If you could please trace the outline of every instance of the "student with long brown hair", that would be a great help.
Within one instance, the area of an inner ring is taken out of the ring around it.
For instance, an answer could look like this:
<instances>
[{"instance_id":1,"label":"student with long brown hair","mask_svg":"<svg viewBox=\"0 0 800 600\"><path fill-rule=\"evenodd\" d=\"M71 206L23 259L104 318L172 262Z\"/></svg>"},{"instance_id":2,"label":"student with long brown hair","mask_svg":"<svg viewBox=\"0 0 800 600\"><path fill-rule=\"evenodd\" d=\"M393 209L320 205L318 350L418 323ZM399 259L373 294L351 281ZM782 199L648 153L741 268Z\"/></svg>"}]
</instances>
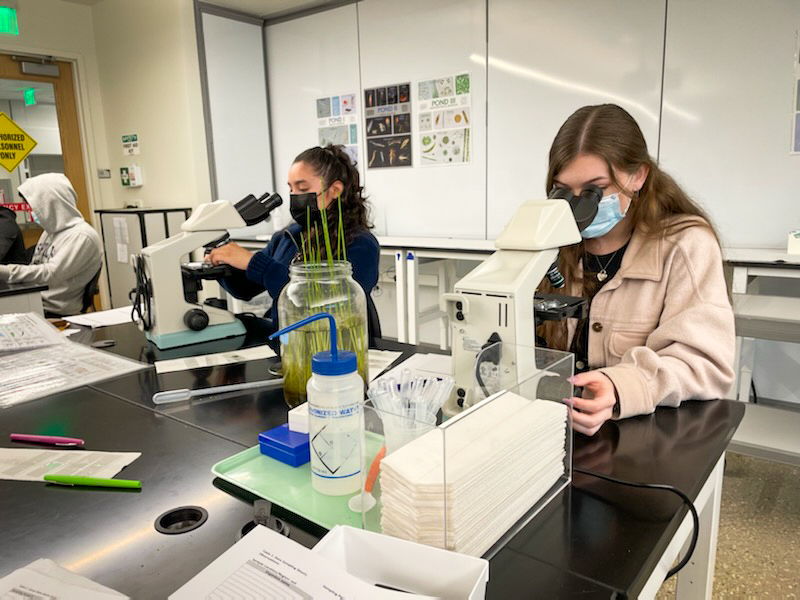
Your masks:
<instances>
[{"instance_id":1,"label":"student with long brown hair","mask_svg":"<svg viewBox=\"0 0 800 600\"><path fill-rule=\"evenodd\" d=\"M683 400L720 398L726 394L734 378L734 320L724 279L720 243L707 215L650 156L640 128L630 114L617 105L585 106L571 115L561 127L551 147L546 185L550 197L569 197L596 185L602 196L595 219L581 232L582 242L561 249L558 263L566 282L565 293L590 299L588 318L545 323L537 332L551 348L575 352L577 373L572 383L583 392L571 399L573 429L592 436L606 420L650 413L658 406L678 406ZM554 292L546 282L540 291Z\"/></svg>"}]
</instances>

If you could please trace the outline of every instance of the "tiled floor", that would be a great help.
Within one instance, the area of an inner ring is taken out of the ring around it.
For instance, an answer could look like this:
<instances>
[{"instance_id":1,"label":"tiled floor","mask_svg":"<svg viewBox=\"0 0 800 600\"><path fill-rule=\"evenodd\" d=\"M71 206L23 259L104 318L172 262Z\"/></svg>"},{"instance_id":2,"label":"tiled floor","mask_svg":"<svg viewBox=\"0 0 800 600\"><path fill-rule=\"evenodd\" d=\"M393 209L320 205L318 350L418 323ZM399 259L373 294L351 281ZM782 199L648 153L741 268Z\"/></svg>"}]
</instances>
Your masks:
<instances>
[{"instance_id":1,"label":"tiled floor","mask_svg":"<svg viewBox=\"0 0 800 600\"><path fill-rule=\"evenodd\" d=\"M725 468L713 598L791 599L800 597L800 468L729 452ZM674 582L670 579L662 587L656 598L665 599L674 597Z\"/></svg>"}]
</instances>

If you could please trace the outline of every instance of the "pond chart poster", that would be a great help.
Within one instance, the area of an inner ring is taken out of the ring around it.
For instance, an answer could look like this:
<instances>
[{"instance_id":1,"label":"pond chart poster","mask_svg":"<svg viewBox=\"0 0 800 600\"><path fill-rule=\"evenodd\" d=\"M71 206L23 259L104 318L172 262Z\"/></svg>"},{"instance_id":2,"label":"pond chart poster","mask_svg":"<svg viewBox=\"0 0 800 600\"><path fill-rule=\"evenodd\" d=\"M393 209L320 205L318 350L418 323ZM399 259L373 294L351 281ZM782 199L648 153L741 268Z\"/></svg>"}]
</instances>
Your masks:
<instances>
[{"instance_id":1,"label":"pond chart poster","mask_svg":"<svg viewBox=\"0 0 800 600\"><path fill-rule=\"evenodd\" d=\"M419 123L418 136L421 166L435 166L449 164L465 164L471 162L471 108L470 73L462 73L455 75L417 82Z\"/></svg>"},{"instance_id":2,"label":"pond chart poster","mask_svg":"<svg viewBox=\"0 0 800 600\"><path fill-rule=\"evenodd\" d=\"M411 120L410 83L367 89L364 93L366 148L367 154L366 159L368 168L408 167L412 166Z\"/></svg>"},{"instance_id":3,"label":"pond chart poster","mask_svg":"<svg viewBox=\"0 0 800 600\"><path fill-rule=\"evenodd\" d=\"M353 161L358 163L358 132L357 97L355 93L316 99L316 107L318 123L318 139L320 147L324 147L328 144L342 145Z\"/></svg>"}]
</instances>

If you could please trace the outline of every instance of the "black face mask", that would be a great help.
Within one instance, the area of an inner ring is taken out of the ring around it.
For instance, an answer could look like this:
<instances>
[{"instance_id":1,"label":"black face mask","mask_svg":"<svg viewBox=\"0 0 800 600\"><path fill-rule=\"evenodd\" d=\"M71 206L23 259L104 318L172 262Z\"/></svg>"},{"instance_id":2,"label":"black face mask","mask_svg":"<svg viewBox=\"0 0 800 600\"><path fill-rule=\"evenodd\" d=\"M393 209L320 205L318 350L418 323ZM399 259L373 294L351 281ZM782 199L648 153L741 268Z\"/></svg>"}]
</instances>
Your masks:
<instances>
[{"instance_id":1,"label":"black face mask","mask_svg":"<svg viewBox=\"0 0 800 600\"><path fill-rule=\"evenodd\" d=\"M310 209L310 219L312 225L319 221L321 215L317 203L317 194L313 192L299 194L290 194L290 213L293 219L304 229L307 227L309 215L308 209Z\"/></svg>"}]
</instances>

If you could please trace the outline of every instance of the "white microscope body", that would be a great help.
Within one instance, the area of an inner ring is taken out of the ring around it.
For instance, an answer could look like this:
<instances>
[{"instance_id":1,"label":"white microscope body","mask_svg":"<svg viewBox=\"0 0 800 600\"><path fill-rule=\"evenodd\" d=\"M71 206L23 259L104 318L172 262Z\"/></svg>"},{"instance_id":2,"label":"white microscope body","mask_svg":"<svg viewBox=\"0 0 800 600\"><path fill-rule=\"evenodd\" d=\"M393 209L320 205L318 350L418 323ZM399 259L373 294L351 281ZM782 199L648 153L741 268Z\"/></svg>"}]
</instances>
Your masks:
<instances>
[{"instance_id":1,"label":"white microscope body","mask_svg":"<svg viewBox=\"0 0 800 600\"><path fill-rule=\"evenodd\" d=\"M475 387L476 358L491 337L503 342L503 363L516 368L516 381L522 381L536 373L535 351L534 295L541 281L557 258L559 247L577 243L581 238L573 213L567 200L529 200L522 204L495 243L497 250L485 261L456 283L453 293L444 294L440 300L440 308L448 314L451 329L453 374L456 383L454 393L444 406L442 411L449 416L455 415L482 399Z\"/></svg>"},{"instance_id":2,"label":"white microscope body","mask_svg":"<svg viewBox=\"0 0 800 600\"><path fill-rule=\"evenodd\" d=\"M182 232L143 249L139 256L134 255L131 259L135 270L139 268L136 263L140 257L143 261L143 274L148 282L147 298L142 299L148 307L143 315L151 327L145 327L146 337L159 348L164 349L244 334L244 325L229 311L211 306L187 302L184 292L182 263L186 263L191 252L225 235L228 229L241 228L247 225L233 204L224 200L219 200L209 203L201 204L181 226ZM207 325L199 330L194 330L189 323L193 316L197 317L203 311L208 317Z\"/></svg>"}]
</instances>

